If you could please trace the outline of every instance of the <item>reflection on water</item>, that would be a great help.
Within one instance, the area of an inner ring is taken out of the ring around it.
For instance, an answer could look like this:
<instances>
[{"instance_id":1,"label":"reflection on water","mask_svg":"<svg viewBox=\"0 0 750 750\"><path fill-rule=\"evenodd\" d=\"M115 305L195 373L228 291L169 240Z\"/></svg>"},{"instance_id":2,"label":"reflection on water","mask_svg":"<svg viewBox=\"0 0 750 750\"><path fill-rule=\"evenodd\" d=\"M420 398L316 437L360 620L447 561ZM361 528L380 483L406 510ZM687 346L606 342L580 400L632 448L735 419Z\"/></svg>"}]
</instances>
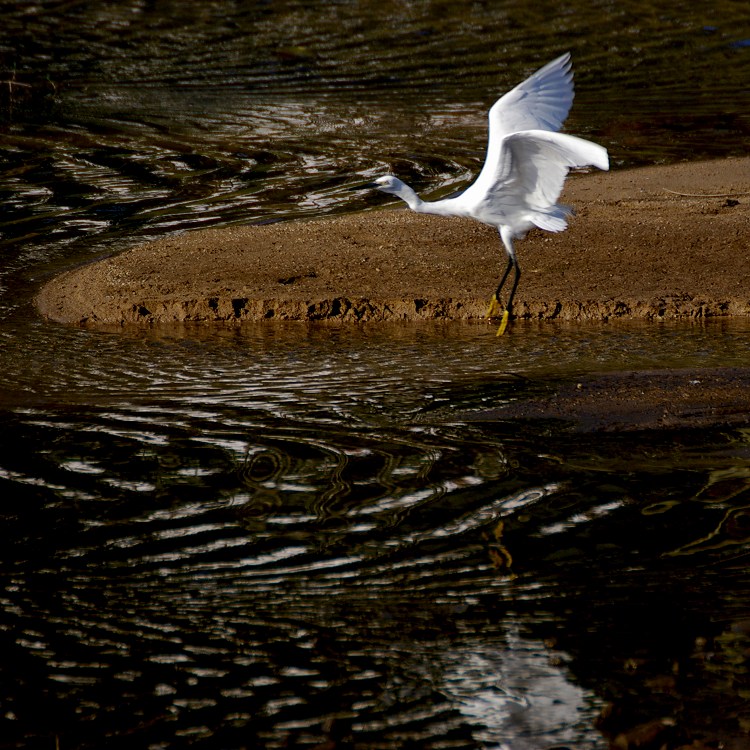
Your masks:
<instances>
[{"instance_id":1,"label":"reflection on water","mask_svg":"<svg viewBox=\"0 0 750 750\"><path fill-rule=\"evenodd\" d=\"M309 327L251 327L233 332L119 336L55 329L77 366L54 370L48 357L32 375L8 362L14 392L5 391L0 456L5 554L0 571L2 670L3 735L19 746L31 737L56 736L63 746L87 747L88 736L152 747L186 737L199 747L367 746L496 747L533 750L560 742L591 749L641 723L667 715L677 722L671 737L700 737L708 730L699 717L710 710L723 738L741 733L733 708L745 687L731 657L745 639L750 457L746 429L731 428L575 436L564 426L547 422L463 423L459 416L548 388L550 353L562 353L555 369L566 378L587 370L617 368L634 338L655 367L665 355L658 341L671 340L670 365L725 358L727 342L738 360L748 357L746 326L709 326L568 328L527 326L502 352L483 326L405 326L356 331ZM111 373L125 371L130 366L131 388Z\"/></svg>"},{"instance_id":2,"label":"reflection on water","mask_svg":"<svg viewBox=\"0 0 750 750\"><path fill-rule=\"evenodd\" d=\"M585 749L631 746L635 728L669 750L695 741L737 749L747 740L746 675L750 589L747 567L750 472L747 430L737 426L592 435L547 420L483 421L475 417L513 400L551 395L556 384L590 372L747 364L749 338L746 324L573 327L520 325L500 344L483 326L411 326L353 329L273 325L214 332L185 328L112 334L64 329L36 319L30 297L47 275L154 236L217 224L272 221L363 208L347 185L388 168L437 196L467 184L483 157L486 109L497 95L567 48L573 52L579 88L569 127L608 146L616 166L742 153L748 130L748 19L743 4L611 4L549 8L509 3L179 3L42 1L4 4L0 42L0 421L0 604L0 746L16 748L319 747L543 749L553 744Z\"/></svg>"}]
</instances>

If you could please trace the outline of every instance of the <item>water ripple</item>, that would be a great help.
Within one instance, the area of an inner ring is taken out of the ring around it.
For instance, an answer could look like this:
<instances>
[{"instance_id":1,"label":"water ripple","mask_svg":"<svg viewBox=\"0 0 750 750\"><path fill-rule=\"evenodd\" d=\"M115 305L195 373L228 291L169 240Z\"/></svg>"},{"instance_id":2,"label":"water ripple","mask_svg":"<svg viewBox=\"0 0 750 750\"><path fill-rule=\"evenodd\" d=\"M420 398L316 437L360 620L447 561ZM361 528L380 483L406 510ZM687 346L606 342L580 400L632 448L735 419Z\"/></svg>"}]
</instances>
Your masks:
<instances>
[{"instance_id":1,"label":"water ripple","mask_svg":"<svg viewBox=\"0 0 750 750\"><path fill-rule=\"evenodd\" d=\"M496 95L572 43L578 86L569 128L604 142L619 166L742 152L748 131L746 9L739 3L646 8L604 4L594 13L499 4L400 5L200 2L100 4L45 0L5 5L0 53L0 195L5 209L0 224L0 494L2 505L0 583L0 734L8 747L270 747L511 747L524 750L555 744L595 750L608 744L595 726L602 703L614 704L610 717L674 716L689 740L749 722L739 655L747 651L749 447L744 429L573 437L558 424L464 421L466 416L520 398L549 394L550 384L582 372L746 364L750 338L743 324L583 329L524 326L501 346L485 329L431 326L354 330L270 325L233 331L121 331L116 335L64 329L35 319L28 300L48 275L159 235L219 224L274 221L372 207L387 198L354 194L346 188L386 170L396 171L428 195L443 196L467 184L483 158L486 110Z\"/></svg>"}]
</instances>

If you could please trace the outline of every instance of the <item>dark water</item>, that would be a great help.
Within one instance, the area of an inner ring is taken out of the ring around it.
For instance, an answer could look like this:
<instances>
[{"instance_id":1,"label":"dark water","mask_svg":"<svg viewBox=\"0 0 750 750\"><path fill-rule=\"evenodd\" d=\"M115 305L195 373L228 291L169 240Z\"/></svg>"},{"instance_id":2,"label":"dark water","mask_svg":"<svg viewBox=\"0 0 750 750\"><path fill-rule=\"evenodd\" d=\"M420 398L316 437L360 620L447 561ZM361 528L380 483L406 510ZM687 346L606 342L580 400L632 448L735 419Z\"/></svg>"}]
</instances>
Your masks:
<instances>
[{"instance_id":1,"label":"dark water","mask_svg":"<svg viewBox=\"0 0 750 750\"><path fill-rule=\"evenodd\" d=\"M483 326L414 326L344 329L269 325L224 332L181 329L110 334L65 329L38 319L30 302L40 283L57 271L152 237L213 225L318 216L382 203L347 191L349 185L390 168L435 195L464 186L482 159L485 110L501 91L567 48L573 52L579 89L568 127L609 147L615 167L746 153L750 118L750 22L744 2L699 5L462 3L173 3L1 2L0 254L0 535L0 748L314 748L605 748L617 733L656 719L669 720L656 741L672 749L695 740L746 748L750 723L745 665L750 641L750 444L746 428L728 427L586 435L555 422L480 422L466 416L514 399L547 394L556 382L602 371L747 364L748 324L577 327L521 325L500 342Z\"/></svg>"}]
</instances>

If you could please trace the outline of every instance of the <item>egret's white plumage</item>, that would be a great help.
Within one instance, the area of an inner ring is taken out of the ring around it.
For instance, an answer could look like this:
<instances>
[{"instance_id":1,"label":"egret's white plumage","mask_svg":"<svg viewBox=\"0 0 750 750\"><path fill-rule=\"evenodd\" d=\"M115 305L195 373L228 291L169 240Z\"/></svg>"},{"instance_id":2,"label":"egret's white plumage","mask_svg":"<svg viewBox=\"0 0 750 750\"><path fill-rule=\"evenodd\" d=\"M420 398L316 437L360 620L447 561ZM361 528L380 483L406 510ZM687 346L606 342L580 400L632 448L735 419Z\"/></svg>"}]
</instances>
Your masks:
<instances>
[{"instance_id":1,"label":"egret's white plumage","mask_svg":"<svg viewBox=\"0 0 750 750\"><path fill-rule=\"evenodd\" d=\"M483 167L475 182L458 196L437 201L422 201L414 190L393 175L379 177L371 186L402 199L415 212L449 216L468 217L497 228L508 255L508 265L490 304L489 315L500 305L500 292L512 268L516 271L498 335L504 331L520 275L513 242L534 227L557 233L566 228L571 208L557 203L569 169L591 166L607 171L609 164L607 150L590 141L557 132L568 115L574 95L570 55L566 53L546 65L502 97L490 109L487 153Z\"/></svg>"}]
</instances>

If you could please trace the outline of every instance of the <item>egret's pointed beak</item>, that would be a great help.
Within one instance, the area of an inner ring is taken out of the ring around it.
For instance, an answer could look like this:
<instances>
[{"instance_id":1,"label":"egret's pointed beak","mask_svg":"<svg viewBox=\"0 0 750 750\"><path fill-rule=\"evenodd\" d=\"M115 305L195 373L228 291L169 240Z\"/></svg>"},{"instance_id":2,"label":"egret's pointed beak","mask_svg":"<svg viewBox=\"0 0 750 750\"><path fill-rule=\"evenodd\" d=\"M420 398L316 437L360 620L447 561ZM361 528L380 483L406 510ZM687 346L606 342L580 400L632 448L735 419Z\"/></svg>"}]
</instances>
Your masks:
<instances>
[{"instance_id":1,"label":"egret's pointed beak","mask_svg":"<svg viewBox=\"0 0 750 750\"><path fill-rule=\"evenodd\" d=\"M359 184L348 188L349 191L355 191L375 189L379 186L374 182L368 182L370 183Z\"/></svg>"}]
</instances>

